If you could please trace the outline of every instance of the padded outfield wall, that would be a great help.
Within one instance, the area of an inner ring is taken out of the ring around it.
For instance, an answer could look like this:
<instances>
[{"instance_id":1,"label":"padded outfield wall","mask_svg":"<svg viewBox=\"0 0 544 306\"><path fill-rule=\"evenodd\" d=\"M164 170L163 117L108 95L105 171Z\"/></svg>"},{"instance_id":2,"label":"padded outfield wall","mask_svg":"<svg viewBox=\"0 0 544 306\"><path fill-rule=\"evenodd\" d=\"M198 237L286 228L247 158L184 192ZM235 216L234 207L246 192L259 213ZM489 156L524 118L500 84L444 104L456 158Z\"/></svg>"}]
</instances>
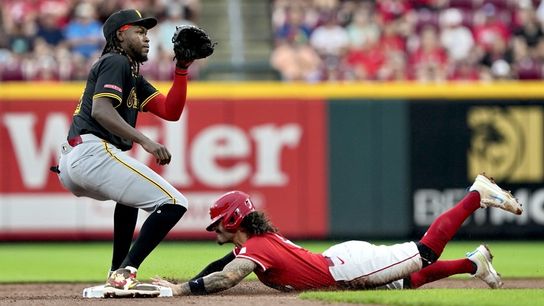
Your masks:
<instances>
[{"instance_id":1,"label":"padded outfield wall","mask_svg":"<svg viewBox=\"0 0 544 306\"><path fill-rule=\"evenodd\" d=\"M540 83L466 84L325 84L321 85L262 83L190 83L187 107L179 122L167 123L144 113L140 115L139 126L147 135L165 144L173 154L172 163L165 167L156 166L141 148L135 147L130 154L152 167L186 195L190 201L190 210L169 236L173 239L212 238L202 230L207 224L207 206L222 192L238 188L250 193L259 207L267 212L285 235L294 238L417 238L435 217L461 197L478 171L490 172L503 186L510 188L525 205L526 214L516 218L496 210L481 210L465 224L460 236L466 238L487 237L502 238L541 237L544 223L544 189L543 140L544 88ZM41 239L102 239L111 237L113 203L74 197L60 186L55 174L48 171L49 166L55 164L83 84L0 83L0 137L1 141L0 212L0 240ZM169 84L157 84L162 92L167 92ZM141 212L140 223L146 216Z\"/></svg>"}]
</instances>

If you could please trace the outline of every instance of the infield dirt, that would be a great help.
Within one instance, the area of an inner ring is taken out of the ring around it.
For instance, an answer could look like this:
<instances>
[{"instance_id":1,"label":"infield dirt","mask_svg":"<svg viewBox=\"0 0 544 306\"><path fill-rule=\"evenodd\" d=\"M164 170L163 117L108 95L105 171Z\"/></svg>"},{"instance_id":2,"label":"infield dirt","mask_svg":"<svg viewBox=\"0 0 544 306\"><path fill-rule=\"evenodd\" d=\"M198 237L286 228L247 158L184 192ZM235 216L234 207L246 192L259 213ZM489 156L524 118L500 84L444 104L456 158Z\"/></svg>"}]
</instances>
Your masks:
<instances>
[{"instance_id":1,"label":"infield dirt","mask_svg":"<svg viewBox=\"0 0 544 306\"><path fill-rule=\"evenodd\" d=\"M329 305L355 305L353 304L333 304L314 301L301 300L297 297L297 293L284 293L269 288L256 281L245 281L235 287L224 292L207 296L194 296L145 299L87 299L82 297L83 288L97 285L80 283L60 284L0 284L0 305L40 305L47 306L56 305L60 306L77 305L93 306L98 305L151 305L155 306L170 305L189 305L234 306L246 305L257 306L296 305L306 306ZM421 288L488 288L483 282L473 279L464 280L452 279L446 279L429 284ZM544 279L506 279L504 288L544 288Z\"/></svg>"}]
</instances>

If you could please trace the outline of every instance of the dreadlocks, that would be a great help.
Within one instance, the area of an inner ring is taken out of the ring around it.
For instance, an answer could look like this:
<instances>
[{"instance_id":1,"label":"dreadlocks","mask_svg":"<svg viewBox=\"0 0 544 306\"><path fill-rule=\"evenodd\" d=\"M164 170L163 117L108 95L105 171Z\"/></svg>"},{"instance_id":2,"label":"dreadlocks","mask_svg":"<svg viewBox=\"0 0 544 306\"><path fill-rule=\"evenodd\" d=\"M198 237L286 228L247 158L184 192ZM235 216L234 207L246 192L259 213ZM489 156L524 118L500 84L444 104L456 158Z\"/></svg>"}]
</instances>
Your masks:
<instances>
[{"instance_id":1,"label":"dreadlocks","mask_svg":"<svg viewBox=\"0 0 544 306\"><path fill-rule=\"evenodd\" d=\"M141 64L129 56L125 50L121 47L119 39L117 38L116 31L110 35L106 40L106 44L103 50L102 55L102 56L108 53L115 53L120 54L126 57L129 61L131 68L132 75L135 77L138 76L139 72L139 64Z\"/></svg>"},{"instance_id":2,"label":"dreadlocks","mask_svg":"<svg viewBox=\"0 0 544 306\"><path fill-rule=\"evenodd\" d=\"M271 233L275 233L279 231L270 221L263 212L255 211L247 215L242 221L240 225L249 236L259 235L270 232Z\"/></svg>"}]
</instances>

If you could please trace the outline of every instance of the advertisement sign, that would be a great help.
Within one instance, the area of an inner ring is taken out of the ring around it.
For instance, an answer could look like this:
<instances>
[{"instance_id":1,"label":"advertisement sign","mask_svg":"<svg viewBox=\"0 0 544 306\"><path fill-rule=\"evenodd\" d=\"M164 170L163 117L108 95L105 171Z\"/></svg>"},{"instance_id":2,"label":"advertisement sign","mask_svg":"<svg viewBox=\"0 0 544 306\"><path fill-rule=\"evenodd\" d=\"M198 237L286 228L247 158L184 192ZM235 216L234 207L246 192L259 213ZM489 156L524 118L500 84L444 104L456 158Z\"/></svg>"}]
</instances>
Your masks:
<instances>
[{"instance_id":1,"label":"advertisement sign","mask_svg":"<svg viewBox=\"0 0 544 306\"><path fill-rule=\"evenodd\" d=\"M174 156L168 166L157 166L152 156L136 144L130 154L156 171L177 188L189 199L189 210L170 234L169 238L192 238L211 237L204 230L209 220L208 209L215 199L224 192L237 189L249 193L258 208L265 211L284 234L294 237L323 237L327 231L326 201L327 195L325 101L308 99L197 99L188 102L180 121L167 122L146 113L140 113L138 128L149 137L165 145ZM56 174L49 171L49 167L57 164L61 144L65 141L75 104L72 100L3 99L0 103L0 160L2 171L0 178L0 240L27 239L89 239L110 237L114 203L75 197L61 186ZM140 224L145 218L145 212L140 212Z\"/></svg>"},{"instance_id":2,"label":"advertisement sign","mask_svg":"<svg viewBox=\"0 0 544 306\"><path fill-rule=\"evenodd\" d=\"M525 211L522 216L516 216L498 209L480 209L465 223L458 236L468 238L484 237L507 238L524 237L522 238L542 237L542 227L544 223L544 166L543 162L544 120L544 103L530 100L518 101L501 100L493 101L452 101L414 101L410 106L411 133L412 137L411 154L411 178L413 202L413 220L417 235L421 235L438 215L453 205L466 194L466 188L470 186L477 175L483 171L493 177L500 186L511 191L523 205Z\"/></svg>"}]
</instances>

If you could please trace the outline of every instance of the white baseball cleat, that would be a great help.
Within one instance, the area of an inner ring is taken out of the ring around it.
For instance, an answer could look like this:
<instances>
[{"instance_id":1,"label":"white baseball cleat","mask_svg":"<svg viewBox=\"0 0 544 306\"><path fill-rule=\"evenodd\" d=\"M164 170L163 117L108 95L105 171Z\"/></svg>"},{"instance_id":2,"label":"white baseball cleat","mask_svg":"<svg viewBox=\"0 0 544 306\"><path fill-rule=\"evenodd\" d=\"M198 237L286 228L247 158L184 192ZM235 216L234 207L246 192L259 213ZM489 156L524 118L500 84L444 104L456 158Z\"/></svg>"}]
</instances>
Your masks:
<instances>
[{"instance_id":1,"label":"white baseball cleat","mask_svg":"<svg viewBox=\"0 0 544 306\"><path fill-rule=\"evenodd\" d=\"M151 284L144 284L139 282L136 278L137 269L129 266L118 269L110 274L103 291L103 296L106 298L138 297L158 297L160 294L160 289L158 286Z\"/></svg>"},{"instance_id":2,"label":"white baseball cleat","mask_svg":"<svg viewBox=\"0 0 544 306\"><path fill-rule=\"evenodd\" d=\"M523 211L522 206L514 196L510 192L499 187L492 178L485 175L485 172L477 176L473 184L468 191L478 191L480 195L480 206L483 208L492 207L496 207L520 216Z\"/></svg>"},{"instance_id":3,"label":"white baseball cleat","mask_svg":"<svg viewBox=\"0 0 544 306\"><path fill-rule=\"evenodd\" d=\"M503 282L501 280L500 274L496 272L492 265L492 261L493 257L489 249L486 245L480 245L475 251L467 253L466 255L469 260L476 264L477 269L473 276L482 280L493 289L500 288L503 286Z\"/></svg>"}]
</instances>

